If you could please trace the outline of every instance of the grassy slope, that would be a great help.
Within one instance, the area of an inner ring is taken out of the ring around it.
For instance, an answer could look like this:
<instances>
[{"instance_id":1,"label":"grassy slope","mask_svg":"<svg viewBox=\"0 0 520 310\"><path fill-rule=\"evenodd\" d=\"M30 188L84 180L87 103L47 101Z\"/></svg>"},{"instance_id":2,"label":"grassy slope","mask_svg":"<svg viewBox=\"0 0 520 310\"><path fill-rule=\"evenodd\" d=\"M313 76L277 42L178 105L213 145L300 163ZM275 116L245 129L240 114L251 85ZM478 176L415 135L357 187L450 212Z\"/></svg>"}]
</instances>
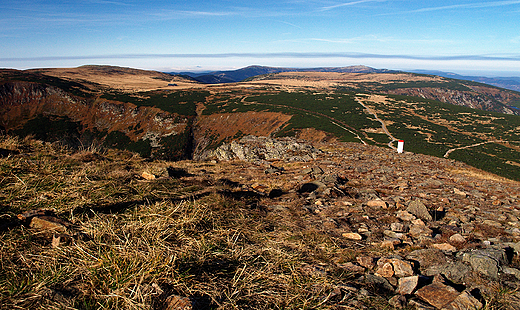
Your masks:
<instances>
[{"instance_id":1,"label":"grassy slope","mask_svg":"<svg viewBox=\"0 0 520 310\"><path fill-rule=\"evenodd\" d=\"M111 151L101 155L89 150L73 153L59 146L1 136L0 147L25 153L0 158L0 199L2 214L0 236L0 306L6 309L76 308L81 309L143 309L164 301L167 295L194 296L201 304L212 308L305 309L327 307L326 297L337 283L351 280L352 275L341 269L330 270L326 273L306 271L307 266L334 260L350 261L353 254L340 240L332 238L306 219L306 210L295 208L281 218L279 213L267 213L257 206L260 197L232 194L225 183L210 184L205 178L193 179L164 178L149 182L138 177L144 170L163 177L169 162L148 162L129 152ZM72 221L75 228L63 233L42 232L20 226L15 214L39 208L54 209L59 217ZM384 297L371 297L366 300L367 305L385 304ZM209 188L214 189L202 195L189 195ZM51 241L57 237L61 239L58 246L51 246ZM227 169L237 169L231 165Z\"/></svg>"}]
</instances>

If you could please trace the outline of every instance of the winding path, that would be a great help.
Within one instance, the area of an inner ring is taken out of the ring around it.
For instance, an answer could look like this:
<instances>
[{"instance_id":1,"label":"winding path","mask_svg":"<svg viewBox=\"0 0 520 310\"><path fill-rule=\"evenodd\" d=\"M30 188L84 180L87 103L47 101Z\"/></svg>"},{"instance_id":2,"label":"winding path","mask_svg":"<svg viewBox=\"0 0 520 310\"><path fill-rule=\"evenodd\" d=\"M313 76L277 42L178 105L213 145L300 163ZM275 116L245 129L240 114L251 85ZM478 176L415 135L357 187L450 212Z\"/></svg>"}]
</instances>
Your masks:
<instances>
[{"instance_id":1,"label":"winding path","mask_svg":"<svg viewBox=\"0 0 520 310\"><path fill-rule=\"evenodd\" d=\"M450 153L454 152L453 151L470 148L478 146L485 144L492 143L496 143L505 142L507 141L486 141L484 142L483 142L475 144L462 147L455 148L447 150L443 157L446 158L448 158Z\"/></svg>"},{"instance_id":2,"label":"winding path","mask_svg":"<svg viewBox=\"0 0 520 310\"><path fill-rule=\"evenodd\" d=\"M393 146L393 142L397 141L398 139L395 138L388 130L384 121L378 117L377 113L373 111L368 107L357 97L356 96L356 101L367 110L370 114L374 116L375 119L381 123L382 128L385 133L390 139L391 140L388 144L389 147L393 149L395 149L397 148Z\"/></svg>"}]
</instances>

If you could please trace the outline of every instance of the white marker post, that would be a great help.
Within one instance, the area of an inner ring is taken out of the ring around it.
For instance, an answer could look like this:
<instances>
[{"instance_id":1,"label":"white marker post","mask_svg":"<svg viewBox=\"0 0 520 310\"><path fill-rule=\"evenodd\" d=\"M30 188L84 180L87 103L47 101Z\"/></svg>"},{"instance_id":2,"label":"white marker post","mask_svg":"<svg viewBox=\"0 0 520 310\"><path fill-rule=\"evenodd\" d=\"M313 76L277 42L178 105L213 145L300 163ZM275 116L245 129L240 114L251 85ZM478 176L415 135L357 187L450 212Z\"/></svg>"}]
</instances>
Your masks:
<instances>
[{"instance_id":1,"label":"white marker post","mask_svg":"<svg viewBox=\"0 0 520 310\"><path fill-rule=\"evenodd\" d=\"M404 140L398 140L397 152L399 153L403 153L404 144Z\"/></svg>"}]
</instances>

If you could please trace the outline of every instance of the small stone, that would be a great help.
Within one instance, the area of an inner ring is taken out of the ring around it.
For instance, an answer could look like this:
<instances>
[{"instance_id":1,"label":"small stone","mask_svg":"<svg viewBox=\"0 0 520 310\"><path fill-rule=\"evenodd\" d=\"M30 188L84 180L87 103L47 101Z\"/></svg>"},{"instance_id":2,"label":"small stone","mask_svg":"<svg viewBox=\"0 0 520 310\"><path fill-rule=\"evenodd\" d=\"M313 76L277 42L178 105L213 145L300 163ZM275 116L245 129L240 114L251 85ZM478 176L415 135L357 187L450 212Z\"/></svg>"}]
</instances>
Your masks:
<instances>
[{"instance_id":1,"label":"small stone","mask_svg":"<svg viewBox=\"0 0 520 310\"><path fill-rule=\"evenodd\" d=\"M354 233L350 232L348 233L344 233L341 235L345 238L352 240L358 240L358 241L363 239L361 235L357 233Z\"/></svg>"},{"instance_id":2,"label":"small stone","mask_svg":"<svg viewBox=\"0 0 520 310\"><path fill-rule=\"evenodd\" d=\"M402 259L391 259L391 262L393 266L394 274L397 277L404 277L411 276L414 274L412 266L409 262L401 260Z\"/></svg>"},{"instance_id":3,"label":"small stone","mask_svg":"<svg viewBox=\"0 0 520 310\"><path fill-rule=\"evenodd\" d=\"M390 230L386 230L382 233L384 233L384 235L389 236L387 237L398 239L402 239L403 237L403 233L398 233L394 231Z\"/></svg>"},{"instance_id":4,"label":"small stone","mask_svg":"<svg viewBox=\"0 0 520 310\"><path fill-rule=\"evenodd\" d=\"M172 295L167 298L165 302L166 304L164 308L164 309L169 310L191 310L193 309L191 300L189 299L190 298L173 295Z\"/></svg>"},{"instance_id":5,"label":"small stone","mask_svg":"<svg viewBox=\"0 0 520 310\"><path fill-rule=\"evenodd\" d=\"M59 222L53 220L57 220L56 218L48 216L44 216L40 217L33 217L29 225L32 228L43 230L49 230L61 232L65 232L66 231L66 227L60 223Z\"/></svg>"},{"instance_id":6,"label":"small stone","mask_svg":"<svg viewBox=\"0 0 520 310\"><path fill-rule=\"evenodd\" d=\"M498 227L498 228L502 227L502 224L493 220L485 220L484 219L483 224L490 226Z\"/></svg>"},{"instance_id":7,"label":"small stone","mask_svg":"<svg viewBox=\"0 0 520 310\"><path fill-rule=\"evenodd\" d=\"M448 263L441 267L442 272L441 272L444 277L453 283L458 284L465 284L468 274L472 271L471 267L459 261L457 261L452 263Z\"/></svg>"},{"instance_id":8,"label":"small stone","mask_svg":"<svg viewBox=\"0 0 520 310\"><path fill-rule=\"evenodd\" d=\"M357 257L356 260L359 264L359 265L364 267L368 269L373 269L375 266L375 259L371 257L365 256L363 257Z\"/></svg>"},{"instance_id":9,"label":"small stone","mask_svg":"<svg viewBox=\"0 0 520 310\"><path fill-rule=\"evenodd\" d=\"M375 208L381 208L386 209L388 206L387 202L384 201L380 199L375 199L367 202L367 206Z\"/></svg>"},{"instance_id":10,"label":"small stone","mask_svg":"<svg viewBox=\"0 0 520 310\"><path fill-rule=\"evenodd\" d=\"M459 293L452 287L443 284L438 282L435 282L431 284L423 287L418 290L415 294L417 297L435 307L440 309L453 301L458 297Z\"/></svg>"},{"instance_id":11,"label":"small stone","mask_svg":"<svg viewBox=\"0 0 520 310\"><path fill-rule=\"evenodd\" d=\"M364 273L365 269L365 268L362 267L354 264L351 262L346 262L348 263L340 264L337 266L351 273L359 274L360 273Z\"/></svg>"},{"instance_id":12,"label":"small stone","mask_svg":"<svg viewBox=\"0 0 520 310\"><path fill-rule=\"evenodd\" d=\"M442 251L452 252L456 252L457 250L458 249L448 243L443 243L441 244L433 244L432 247L438 249Z\"/></svg>"},{"instance_id":13,"label":"small stone","mask_svg":"<svg viewBox=\"0 0 520 310\"><path fill-rule=\"evenodd\" d=\"M441 251L436 249L431 248L427 249L416 250L407 255L406 258L411 261L416 261L419 265L420 270L422 274L429 276L430 274L425 273L429 269L437 269L443 266L447 263L447 259L445 254Z\"/></svg>"},{"instance_id":14,"label":"small stone","mask_svg":"<svg viewBox=\"0 0 520 310\"><path fill-rule=\"evenodd\" d=\"M390 260L385 258L381 258L377 263L378 267L375 274L382 277L386 278L390 278L394 275L394 271L393 266Z\"/></svg>"},{"instance_id":15,"label":"small stone","mask_svg":"<svg viewBox=\"0 0 520 310\"><path fill-rule=\"evenodd\" d=\"M456 188L453 188L453 190L454 194L464 197L468 196L466 195L468 194Z\"/></svg>"},{"instance_id":16,"label":"small stone","mask_svg":"<svg viewBox=\"0 0 520 310\"><path fill-rule=\"evenodd\" d=\"M390 227L392 231L397 232L404 232L404 224L397 222L395 223L391 223Z\"/></svg>"},{"instance_id":17,"label":"small stone","mask_svg":"<svg viewBox=\"0 0 520 310\"><path fill-rule=\"evenodd\" d=\"M458 243L462 243L466 242L465 238L461 235L459 234L455 234L451 236L450 236L449 240L451 241L449 242Z\"/></svg>"},{"instance_id":18,"label":"small stone","mask_svg":"<svg viewBox=\"0 0 520 310\"><path fill-rule=\"evenodd\" d=\"M503 273L508 274L515 276L519 281L520 279L520 270L516 269L517 268L503 267L502 269Z\"/></svg>"},{"instance_id":19,"label":"small stone","mask_svg":"<svg viewBox=\"0 0 520 310\"><path fill-rule=\"evenodd\" d=\"M431 237L433 231L424 225L412 225L409 231L409 233L412 237L416 238L423 237Z\"/></svg>"},{"instance_id":20,"label":"small stone","mask_svg":"<svg viewBox=\"0 0 520 310\"><path fill-rule=\"evenodd\" d=\"M389 300L389 305L390 305L395 308L400 309L406 307L407 301L405 297L401 295L396 295Z\"/></svg>"},{"instance_id":21,"label":"small stone","mask_svg":"<svg viewBox=\"0 0 520 310\"><path fill-rule=\"evenodd\" d=\"M415 310L436 310L436 308L430 305L419 300L410 300L409 302L409 306L410 306Z\"/></svg>"},{"instance_id":22,"label":"small stone","mask_svg":"<svg viewBox=\"0 0 520 310\"><path fill-rule=\"evenodd\" d=\"M410 202L407 209L405 210L419 218L427 221L431 221L433 219L432 218L427 208L420 200L416 199L416 200Z\"/></svg>"},{"instance_id":23,"label":"small stone","mask_svg":"<svg viewBox=\"0 0 520 310\"><path fill-rule=\"evenodd\" d=\"M366 284L372 285L381 289L385 290L389 292L393 292L395 290L392 286L388 281L388 280L383 277L377 275L367 274L366 275L360 278L360 280ZM361 295L363 290L359 290L359 295Z\"/></svg>"},{"instance_id":24,"label":"small stone","mask_svg":"<svg viewBox=\"0 0 520 310\"><path fill-rule=\"evenodd\" d=\"M155 175L145 171L145 172L142 173L141 176L143 178L146 180L155 180L156 178L156 176Z\"/></svg>"},{"instance_id":25,"label":"small stone","mask_svg":"<svg viewBox=\"0 0 520 310\"><path fill-rule=\"evenodd\" d=\"M414 291L417 286L419 278L419 276L409 276L411 277L406 277L400 278L398 284L397 293L401 294L402 295L410 295Z\"/></svg>"},{"instance_id":26,"label":"small stone","mask_svg":"<svg viewBox=\"0 0 520 310\"><path fill-rule=\"evenodd\" d=\"M51 246L54 248L55 248L59 247L61 239L61 237L59 236L56 237L54 234L51 242Z\"/></svg>"},{"instance_id":27,"label":"small stone","mask_svg":"<svg viewBox=\"0 0 520 310\"><path fill-rule=\"evenodd\" d=\"M385 240L381 242L380 247L383 248L393 250L395 249L394 241L392 240Z\"/></svg>"},{"instance_id":28,"label":"small stone","mask_svg":"<svg viewBox=\"0 0 520 310\"><path fill-rule=\"evenodd\" d=\"M412 224L415 225L422 226L426 226L426 224L420 219L414 219L416 220L412 220Z\"/></svg>"},{"instance_id":29,"label":"small stone","mask_svg":"<svg viewBox=\"0 0 520 310\"><path fill-rule=\"evenodd\" d=\"M401 211L397 211L396 217L404 221L411 221L415 219L416 217L407 211L399 210Z\"/></svg>"},{"instance_id":30,"label":"small stone","mask_svg":"<svg viewBox=\"0 0 520 310\"><path fill-rule=\"evenodd\" d=\"M462 293L450 303L445 306L442 310L459 310L476 309L480 309L483 307L482 303L466 291Z\"/></svg>"}]
</instances>

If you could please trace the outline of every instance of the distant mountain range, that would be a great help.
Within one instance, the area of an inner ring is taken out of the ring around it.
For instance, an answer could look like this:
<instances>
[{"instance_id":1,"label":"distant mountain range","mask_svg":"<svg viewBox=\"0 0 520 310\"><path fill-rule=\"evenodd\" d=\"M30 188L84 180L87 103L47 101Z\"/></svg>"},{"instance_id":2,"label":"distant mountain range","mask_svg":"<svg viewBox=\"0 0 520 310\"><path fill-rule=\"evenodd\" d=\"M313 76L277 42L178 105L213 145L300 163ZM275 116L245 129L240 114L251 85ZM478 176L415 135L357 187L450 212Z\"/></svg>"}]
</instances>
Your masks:
<instances>
[{"instance_id":1,"label":"distant mountain range","mask_svg":"<svg viewBox=\"0 0 520 310\"><path fill-rule=\"evenodd\" d=\"M327 72L350 73L385 73L398 72L385 69L377 69L365 66L330 67L308 68L296 68L270 67L254 65L235 70L196 73L192 72L170 72L170 74L176 74L188 76L199 82L210 84L240 82L252 77L260 75L287 72Z\"/></svg>"},{"instance_id":2,"label":"distant mountain range","mask_svg":"<svg viewBox=\"0 0 520 310\"><path fill-rule=\"evenodd\" d=\"M298 68L270 67L254 65L235 70L204 72L168 72L171 74L182 75L190 77L199 82L208 84L231 83L240 82L254 76L285 72L329 72L352 73L391 73L396 71L385 69L377 69L366 66L330 67L308 68ZM487 84L515 91L520 91L520 77L496 77L470 76L460 75L455 73L431 70L412 70L408 72L423 74L434 75L449 78L473 81Z\"/></svg>"},{"instance_id":3,"label":"distant mountain range","mask_svg":"<svg viewBox=\"0 0 520 310\"><path fill-rule=\"evenodd\" d=\"M422 74L435 75L443 77L457 79L473 81L477 82L491 85L507 89L516 91L520 91L520 77L495 77L473 76L468 76L460 75L455 73L439 71L429 70L414 70L409 72Z\"/></svg>"}]
</instances>

